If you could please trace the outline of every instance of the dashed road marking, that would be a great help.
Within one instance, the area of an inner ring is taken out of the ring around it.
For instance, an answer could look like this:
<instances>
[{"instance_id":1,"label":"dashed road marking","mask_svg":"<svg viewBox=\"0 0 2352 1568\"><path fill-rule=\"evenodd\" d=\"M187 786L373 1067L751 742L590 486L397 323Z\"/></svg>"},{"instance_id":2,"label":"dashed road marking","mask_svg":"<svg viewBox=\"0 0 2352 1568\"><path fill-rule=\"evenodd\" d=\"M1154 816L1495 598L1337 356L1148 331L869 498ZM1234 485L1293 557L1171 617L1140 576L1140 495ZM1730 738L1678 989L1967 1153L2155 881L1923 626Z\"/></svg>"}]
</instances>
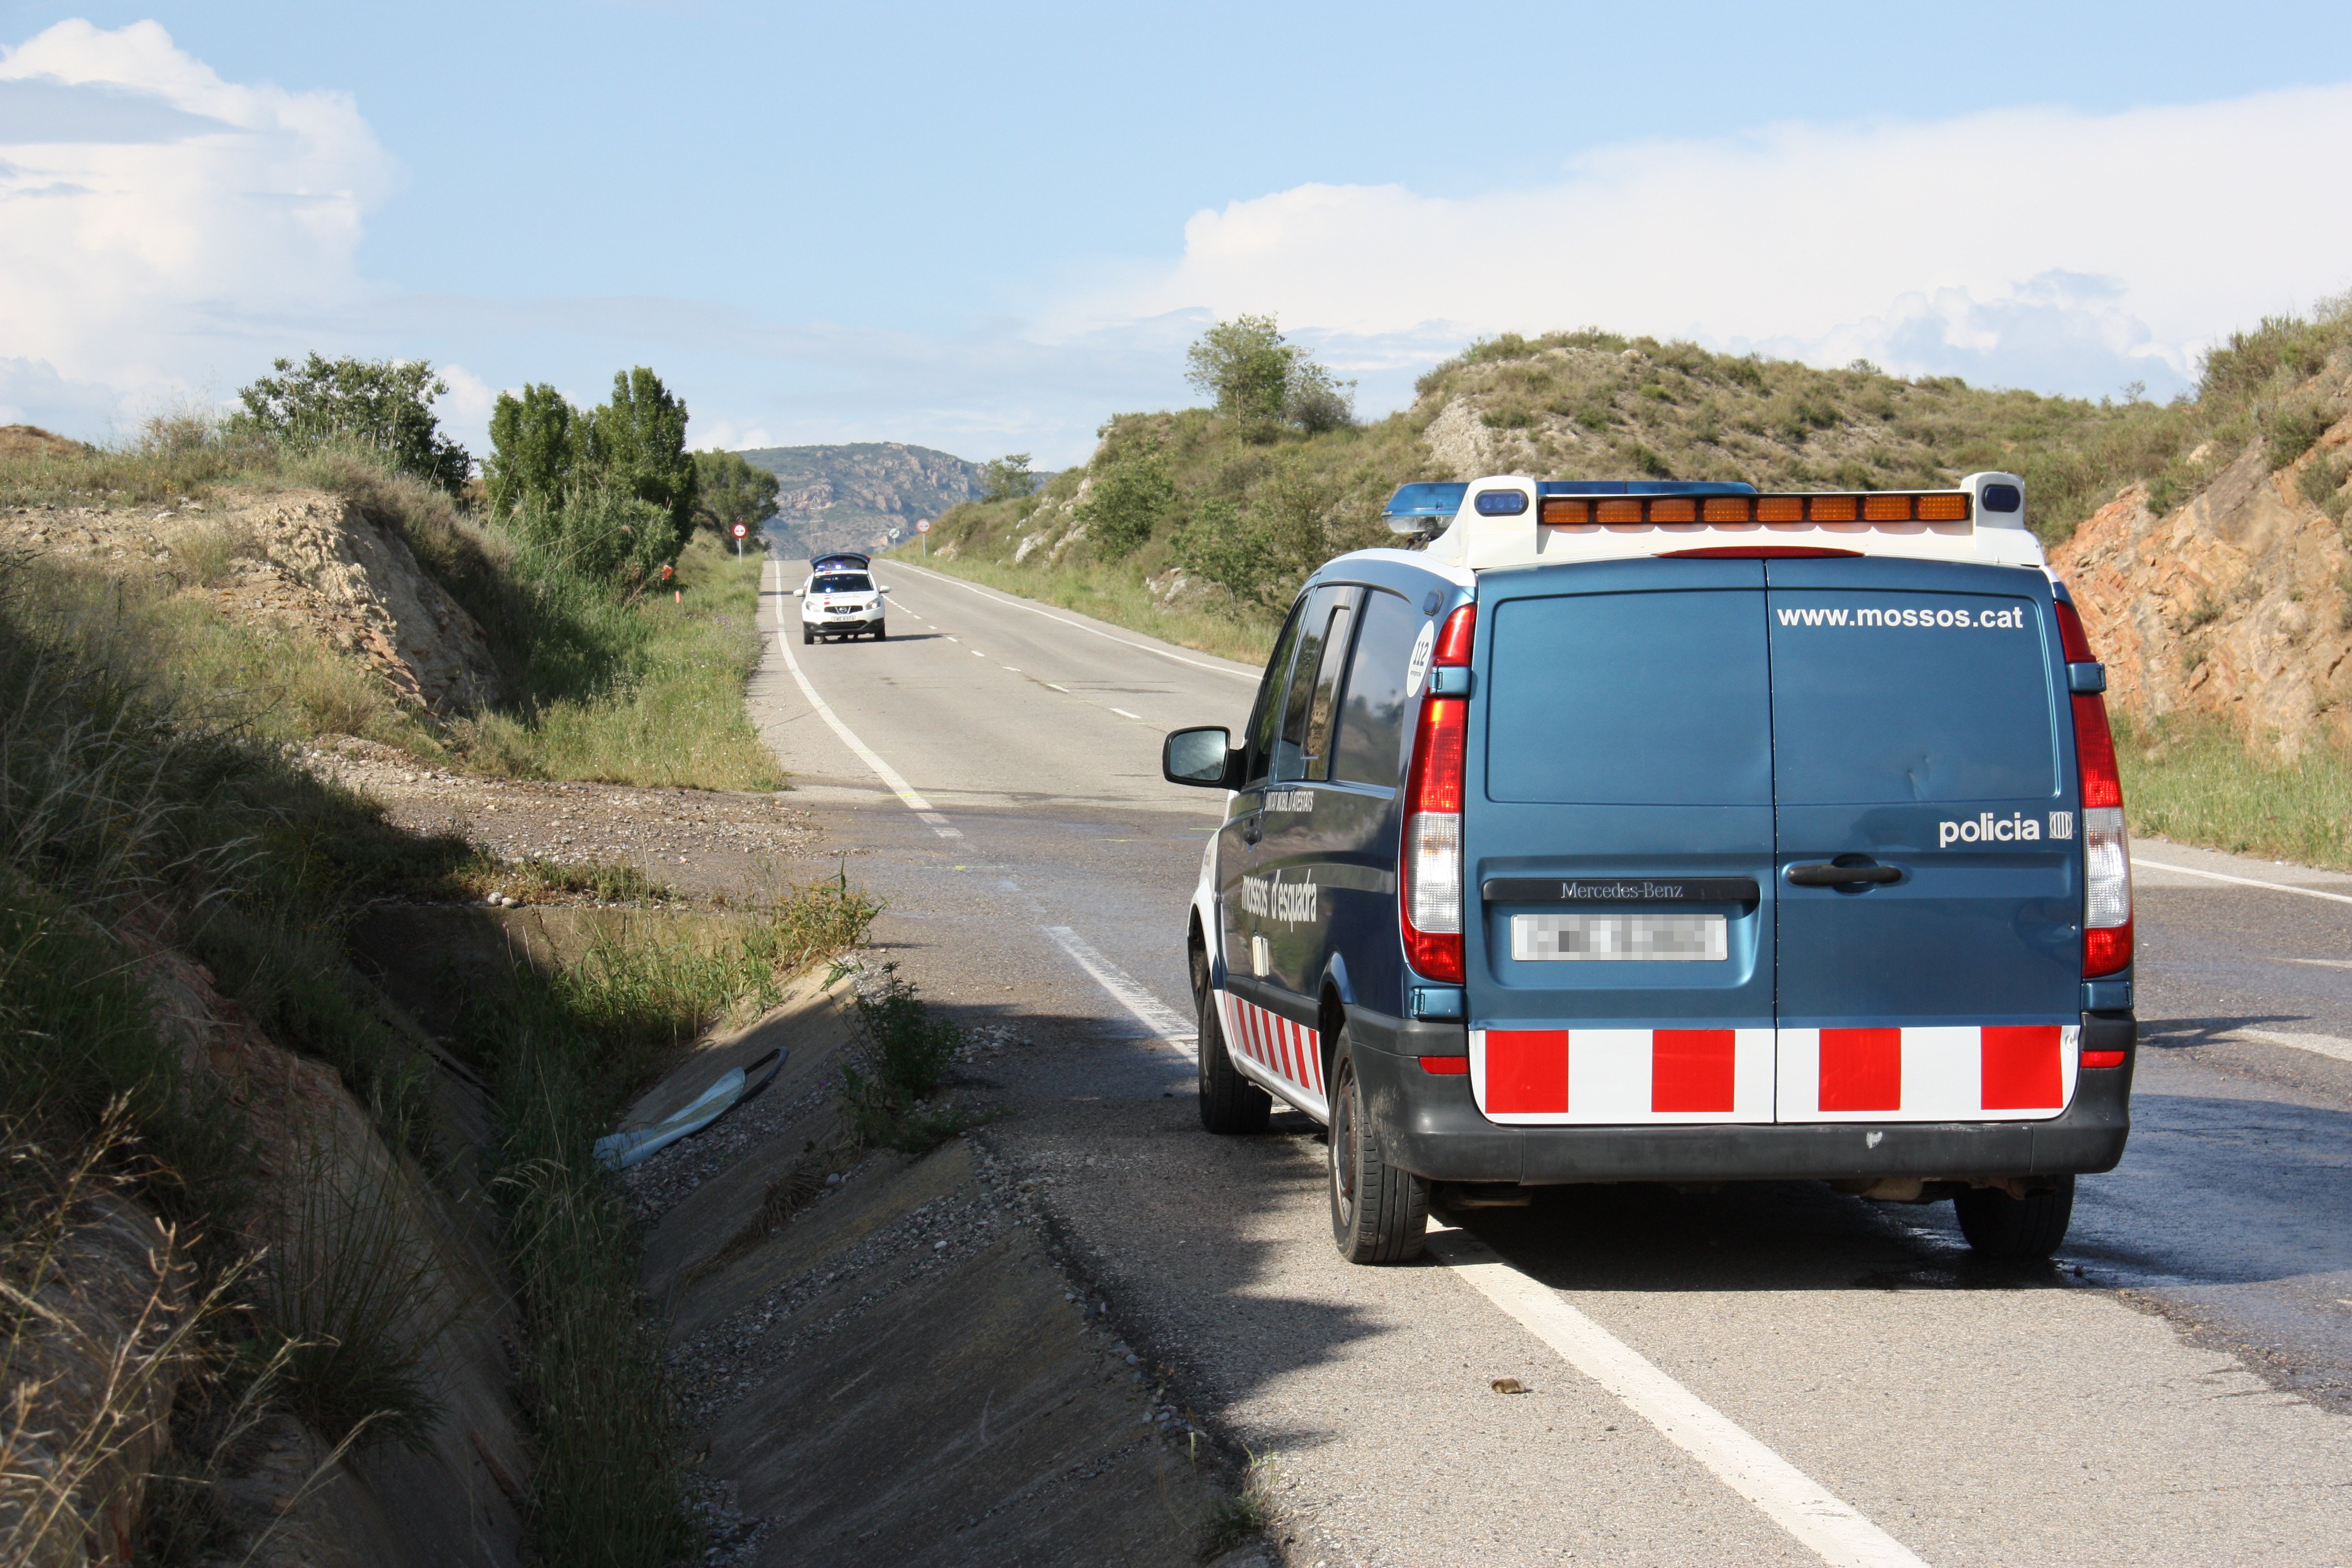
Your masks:
<instances>
[{"instance_id":1,"label":"dashed road marking","mask_svg":"<svg viewBox=\"0 0 2352 1568\"><path fill-rule=\"evenodd\" d=\"M1070 689L1049 681L1040 682L1056 691L1071 694Z\"/></svg>"},{"instance_id":2,"label":"dashed road marking","mask_svg":"<svg viewBox=\"0 0 2352 1568\"><path fill-rule=\"evenodd\" d=\"M1138 721L1141 721L1140 716L1120 708L1111 707L1109 710L1123 717Z\"/></svg>"},{"instance_id":3,"label":"dashed road marking","mask_svg":"<svg viewBox=\"0 0 2352 1568\"><path fill-rule=\"evenodd\" d=\"M1634 1412L1824 1562L1838 1568L1928 1568L1923 1560L1543 1284L1511 1267L1482 1241L1459 1229L1433 1230L1426 1245L1461 1279Z\"/></svg>"},{"instance_id":4,"label":"dashed road marking","mask_svg":"<svg viewBox=\"0 0 2352 1568\"><path fill-rule=\"evenodd\" d=\"M781 604L778 608L777 644L794 679L813 709L853 752L865 762L881 781L942 838L959 838L963 836L877 753L865 744L819 696L793 654L784 629Z\"/></svg>"},{"instance_id":5,"label":"dashed road marking","mask_svg":"<svg viewBox=\"0 0 2352 1568\"><path fill-rule=\"evenodd\" d=\"M1154 1040L1196 1060L1194 1026L1066 926L1045 926L1041 928L1091 979L1150 1031Z\"/></svg>"}]
</instances>

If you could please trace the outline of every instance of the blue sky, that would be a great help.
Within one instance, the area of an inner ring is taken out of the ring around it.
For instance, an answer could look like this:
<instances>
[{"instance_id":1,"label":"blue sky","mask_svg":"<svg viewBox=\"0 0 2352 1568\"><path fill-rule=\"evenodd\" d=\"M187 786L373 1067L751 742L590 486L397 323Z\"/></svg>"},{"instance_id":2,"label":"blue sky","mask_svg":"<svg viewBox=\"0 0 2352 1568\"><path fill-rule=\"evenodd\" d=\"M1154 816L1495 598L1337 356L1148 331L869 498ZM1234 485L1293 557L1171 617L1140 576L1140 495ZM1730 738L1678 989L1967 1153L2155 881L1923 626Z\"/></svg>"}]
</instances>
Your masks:
<instances>
[{"instance_id":1,"label":"blue sky","mask_svg":"<svg viewBox=\"0 0 2352 1568\"><path fill-rule=\"evenodd\" d=\"M593 400L620 364L650 363L689 400L698 445L903 438L976 456L1025 447L1049 466L1081 458L1108 412L1185 402L1181 348L1213 315L1265 309L1359 380L1368 413L1401 404L1415 374L1478 332L1597 324L1838 363L1863 353L1894 368L2097 395L2133 381L2175 391L2214 337L2352 285L2352 6L809 6L726 4L42 5L0 2L0 414L102 437L169 399L225 395L281 352L423 355L453 366L452 422L475 440L493 391L542 379Z\"/></svg>"}]
</instances>

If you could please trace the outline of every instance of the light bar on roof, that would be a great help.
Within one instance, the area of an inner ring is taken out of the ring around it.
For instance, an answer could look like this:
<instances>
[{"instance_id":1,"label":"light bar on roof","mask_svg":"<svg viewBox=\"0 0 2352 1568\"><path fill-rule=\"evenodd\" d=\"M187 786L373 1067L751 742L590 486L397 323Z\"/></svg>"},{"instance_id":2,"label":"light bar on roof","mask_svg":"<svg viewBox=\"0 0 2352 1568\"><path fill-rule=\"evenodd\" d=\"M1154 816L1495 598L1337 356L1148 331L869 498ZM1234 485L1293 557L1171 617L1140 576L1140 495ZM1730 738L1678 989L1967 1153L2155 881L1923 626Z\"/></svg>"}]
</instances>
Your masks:
<instances>
[{"instance_id":1,"label":"light bar on roof","mask_svg":"<svg viewBox=\"0 0 2352 1568\"><path fill-rule=\"evenodd\" d=\"M1573 530L1631 529L1681 526L1697 528L1846 525L1864 531L1890 525L1968 525L1972 520L1970 495L1965 491L1895 492L1807 493L1803 494L1542 495L1538 521L1546 526Z\"/></svg>"}]
</instances>

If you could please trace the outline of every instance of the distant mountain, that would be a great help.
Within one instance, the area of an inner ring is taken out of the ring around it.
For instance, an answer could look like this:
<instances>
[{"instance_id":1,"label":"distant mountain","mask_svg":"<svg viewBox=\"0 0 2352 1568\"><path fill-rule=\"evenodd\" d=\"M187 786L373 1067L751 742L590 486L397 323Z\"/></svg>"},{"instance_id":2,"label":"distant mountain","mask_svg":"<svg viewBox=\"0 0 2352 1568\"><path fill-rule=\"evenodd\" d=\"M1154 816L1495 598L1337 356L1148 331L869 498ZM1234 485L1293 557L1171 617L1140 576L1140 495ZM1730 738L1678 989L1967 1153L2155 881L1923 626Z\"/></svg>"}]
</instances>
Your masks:
<instances>
[{"instance_id":1,"label":"distant mountain","mask_svg":"<svg viewBox=\"0 0 2352 1568\"><path fill-rule=\"evenodd\" d=\"M780 516L768 531L791 549L805 553L832 549L862 549L882 545L894 526L906 537L919 518L931 518L979 494L982 465L946 453L895 441L762 448L740 453L748 463L778 475Z\"/></svg>"}]
</instances>

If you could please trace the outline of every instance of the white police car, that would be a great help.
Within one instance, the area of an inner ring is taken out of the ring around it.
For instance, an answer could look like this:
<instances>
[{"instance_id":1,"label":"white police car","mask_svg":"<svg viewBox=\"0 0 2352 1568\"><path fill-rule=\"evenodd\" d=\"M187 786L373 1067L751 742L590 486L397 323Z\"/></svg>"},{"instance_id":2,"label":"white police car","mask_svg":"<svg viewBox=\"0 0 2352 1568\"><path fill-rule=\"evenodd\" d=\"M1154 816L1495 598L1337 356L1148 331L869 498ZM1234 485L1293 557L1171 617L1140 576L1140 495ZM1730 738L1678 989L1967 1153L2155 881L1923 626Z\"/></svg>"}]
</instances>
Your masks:
<instances>
[{"instance_id":1,"label":"white police car","mask_svg":"<svg viewBox=\"0 0 2352 1568\"><path fill-rule=\"evenodd\" d=\"M811 574L795 593L801 598L803 644L871 635L877 640L887 639L886 588L876 584L866 556L844 553L813 559Z\"/></svg>"},{"instance_id":2,"label":"white police car","mask_svg":"<svg viewBox=\"0 0 2352 1568\"><path fill-rule=\"evenodd\" d=\"M2077 1173L2112 1169L2126 1145L2133 1049L2131 884L2103 672L2025 521L2020 479L1978 473L1949 491L1760 495L1746 485L1488 479L1404 487L1389 507L1397 531L1435 533L1422 550L1364 550L1324 565L1291 607L1243 735L1194 728L1167 738L1166 777L1231 791L1227 821L1206 850L1188 933L1199 1020L1201 1117L1218 1133L1262 1130L1276 1098L1328 1124L1333 1232L1352 1261L1395 1262L1419 1252L1428 1205L1514 1204L1549 1183L1817 1178L1878 1200L1954 1200L1969 1243L1989 1255L2047 1257L2064 1237Z\"/></svg>"}]
</instances>

